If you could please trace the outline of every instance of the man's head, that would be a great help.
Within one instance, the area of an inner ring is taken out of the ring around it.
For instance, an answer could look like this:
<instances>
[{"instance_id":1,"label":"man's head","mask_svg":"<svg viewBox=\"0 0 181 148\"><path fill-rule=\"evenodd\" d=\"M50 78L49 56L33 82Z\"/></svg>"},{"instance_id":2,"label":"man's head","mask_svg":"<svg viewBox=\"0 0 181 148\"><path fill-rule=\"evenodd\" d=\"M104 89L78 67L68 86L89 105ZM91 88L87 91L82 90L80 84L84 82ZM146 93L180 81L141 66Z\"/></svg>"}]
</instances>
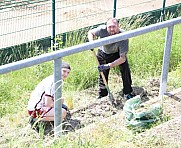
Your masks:
<instances>
[{"instance_id":1,"label":"man's head","mask_svg":"<svg viewBox=\"0 0 181 148\"><path fill-rule=\"evenodd\" d=\"M110 35L113 35L119 33L119 23L117 19L115 18L112 18L108 19L108 20L106 24L107 30Z\"/></svg>"},{"instance_id":2,"label":"man's head","mask_svg":"<svg viewBox=\"0 0 181 148\"><path fill-rule=\"evenodd\" d=\"M62 62L62 79L65 80L68 76L70 72L71 69L70 65L66 62Z\"/></svg>"}]
</instances>

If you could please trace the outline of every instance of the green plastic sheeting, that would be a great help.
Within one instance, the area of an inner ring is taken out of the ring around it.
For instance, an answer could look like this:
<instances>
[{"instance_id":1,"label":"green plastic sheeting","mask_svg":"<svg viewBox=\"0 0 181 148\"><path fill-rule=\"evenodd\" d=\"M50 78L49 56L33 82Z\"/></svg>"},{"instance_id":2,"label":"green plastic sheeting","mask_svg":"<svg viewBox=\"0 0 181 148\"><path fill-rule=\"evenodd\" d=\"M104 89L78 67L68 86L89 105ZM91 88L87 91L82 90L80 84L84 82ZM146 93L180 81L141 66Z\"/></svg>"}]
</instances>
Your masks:
<instances>
[{"instance_id":1,"label":"green plastic sheeting","mask_svg":"<svg viewBox=\"0 0 181 148\"><path fill-rule=\"evenodd\" d=\"M142 107L141 102L142 104L140 95L138 95L126 101L124 106L123 109L123 110L125 113L126 126L131 127L145 127L149 124L154 122L158 120L163 111L161 106L160 103L156 103L152 104L146 109L143 111L137 111Z\"/></svg>"}]
</instances>

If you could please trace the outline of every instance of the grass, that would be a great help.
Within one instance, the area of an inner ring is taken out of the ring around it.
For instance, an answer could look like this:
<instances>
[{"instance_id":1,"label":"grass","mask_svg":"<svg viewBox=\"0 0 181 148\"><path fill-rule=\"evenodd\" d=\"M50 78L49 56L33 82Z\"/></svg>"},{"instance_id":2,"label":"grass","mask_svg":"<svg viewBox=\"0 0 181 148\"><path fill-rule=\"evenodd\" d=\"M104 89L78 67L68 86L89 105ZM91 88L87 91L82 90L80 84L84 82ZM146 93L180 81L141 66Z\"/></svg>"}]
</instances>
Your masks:
<instances>
[{"instance_id":1,"label":"grass","mask_svg":"<svg viewBox=\"0 0 181 148\"><path fill-rule=\"evenodd\" d=\"M75 54L77 55L72 55L64 59L64 60L69 62L70 63L72 68L71 75L73 75L73 79L69 77L70 79L67 80L68 83L71 83L71 86L74 91L76 87L77 90L80 90L85 89L91 87L95 85L97 81L97 76L96 61L94 59L93 55L91 51L84 51L86 52ZM70 86L68 86L69 88L70 90ZM79 59L81 60L76 60ZM65 87L67 88L66 85Z\"/></svg>"},{"instance_id":2,"label":"grass","mask_svg":"<svg viewBox=\"0 0 181 148\"><path fill-rule=\"evenodd\" d=\"M26 129L28 118L26 108L30 93L41 80L47 76L53 73L53 64L51 61L46 63L13 72L0 76L0 118L1 116L0 124L1 130L0 137L4 136L0 141L0 145L6 147L56 147L78 147L82 148L109 147L161 147L166 145L166 142L162 138L148 139L144 139L144 141L140 141L131 131L120 127L120 121L115 121L113 118L110 122L103 122L105 123L98 122L96 129L82 133L72 133L63 136L59 139L55 139L48 137L42 138L42 136ZM164 29L130 39L130 48L128 56L134 85L144 85L143 81L151 77L159 77L161 73L165 36L166 29ZM81 90L94 87L97 85L97 67L91 51L86 51L84 52L73 55L63 58L63 61L67 61L71 64L72 70L69 77L63 87L63 93L69 91L73 92L76 91L81 93ZM172 44L168 82L168 86L172 87L173 89L181 86L180 78L181 76L181 52L178 50L181 46L181 25L176 25L174 28L174 34ZM116 69L111 72L112 75L118 74ZM121 116L119 120L124 119ZM84 97L80 98L84 100Z\"/></svg>"},{"instance_id":3,"label":"grass","mask_svg":"<svg viewBox=\"0 0 181 148\"><path fill-rule=\"evenodd\" d=\"M0 49L0 65L4 65L5 64L10 63L24 59L31 57L35 55L38 55L44 53L43 48L44 47L40 44L39 44L35 41L25 44L19 45L13 47L2 49Z\"/></svg>"}]
</instances>

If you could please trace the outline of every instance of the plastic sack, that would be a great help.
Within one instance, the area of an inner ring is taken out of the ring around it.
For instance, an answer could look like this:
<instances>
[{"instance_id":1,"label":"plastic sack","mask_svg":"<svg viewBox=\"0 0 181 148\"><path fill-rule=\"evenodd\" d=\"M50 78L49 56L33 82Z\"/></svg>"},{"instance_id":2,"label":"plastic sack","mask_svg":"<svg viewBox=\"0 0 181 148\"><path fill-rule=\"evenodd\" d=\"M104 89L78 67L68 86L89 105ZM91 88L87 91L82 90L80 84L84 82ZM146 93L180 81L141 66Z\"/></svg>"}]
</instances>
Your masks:
<instances>
[{"instance_id":1,"label":"plastic sack","mask_svg":"<svg viewBox=\"0 0 181 148\"><path fill-rule=\"evenodd\" d=\"M141 106L141 99L140 95L138 95L126 101L124 106L123 109L123 110L125 113L126 126L133 127L144 127L150 123L151 123L155 122L162 113L162 108L160 104L158 103L151 104L150 106L143 110Z\"/></svg>"}]
</instances>

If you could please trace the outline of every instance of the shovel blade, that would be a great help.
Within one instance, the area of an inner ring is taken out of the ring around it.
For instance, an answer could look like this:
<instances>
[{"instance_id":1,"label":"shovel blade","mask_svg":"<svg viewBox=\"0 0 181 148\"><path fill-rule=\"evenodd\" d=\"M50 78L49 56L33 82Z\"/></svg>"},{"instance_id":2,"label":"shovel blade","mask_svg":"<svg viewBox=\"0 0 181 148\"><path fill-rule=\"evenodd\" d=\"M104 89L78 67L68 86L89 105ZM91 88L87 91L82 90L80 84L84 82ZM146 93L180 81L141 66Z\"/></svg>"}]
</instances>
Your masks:
<instances>
[{"instance_id":1,"label":"shovel blade","mask_svg":"<svg viewBox=\"0 0 181 148\"><path fill-rule=\"evenodd\" d=\"M113 93L109 93L109 95L108 95L111 102L114 107L116 107L116 103L114 98L112 94Z\"/></svg>"}]
</instances>

